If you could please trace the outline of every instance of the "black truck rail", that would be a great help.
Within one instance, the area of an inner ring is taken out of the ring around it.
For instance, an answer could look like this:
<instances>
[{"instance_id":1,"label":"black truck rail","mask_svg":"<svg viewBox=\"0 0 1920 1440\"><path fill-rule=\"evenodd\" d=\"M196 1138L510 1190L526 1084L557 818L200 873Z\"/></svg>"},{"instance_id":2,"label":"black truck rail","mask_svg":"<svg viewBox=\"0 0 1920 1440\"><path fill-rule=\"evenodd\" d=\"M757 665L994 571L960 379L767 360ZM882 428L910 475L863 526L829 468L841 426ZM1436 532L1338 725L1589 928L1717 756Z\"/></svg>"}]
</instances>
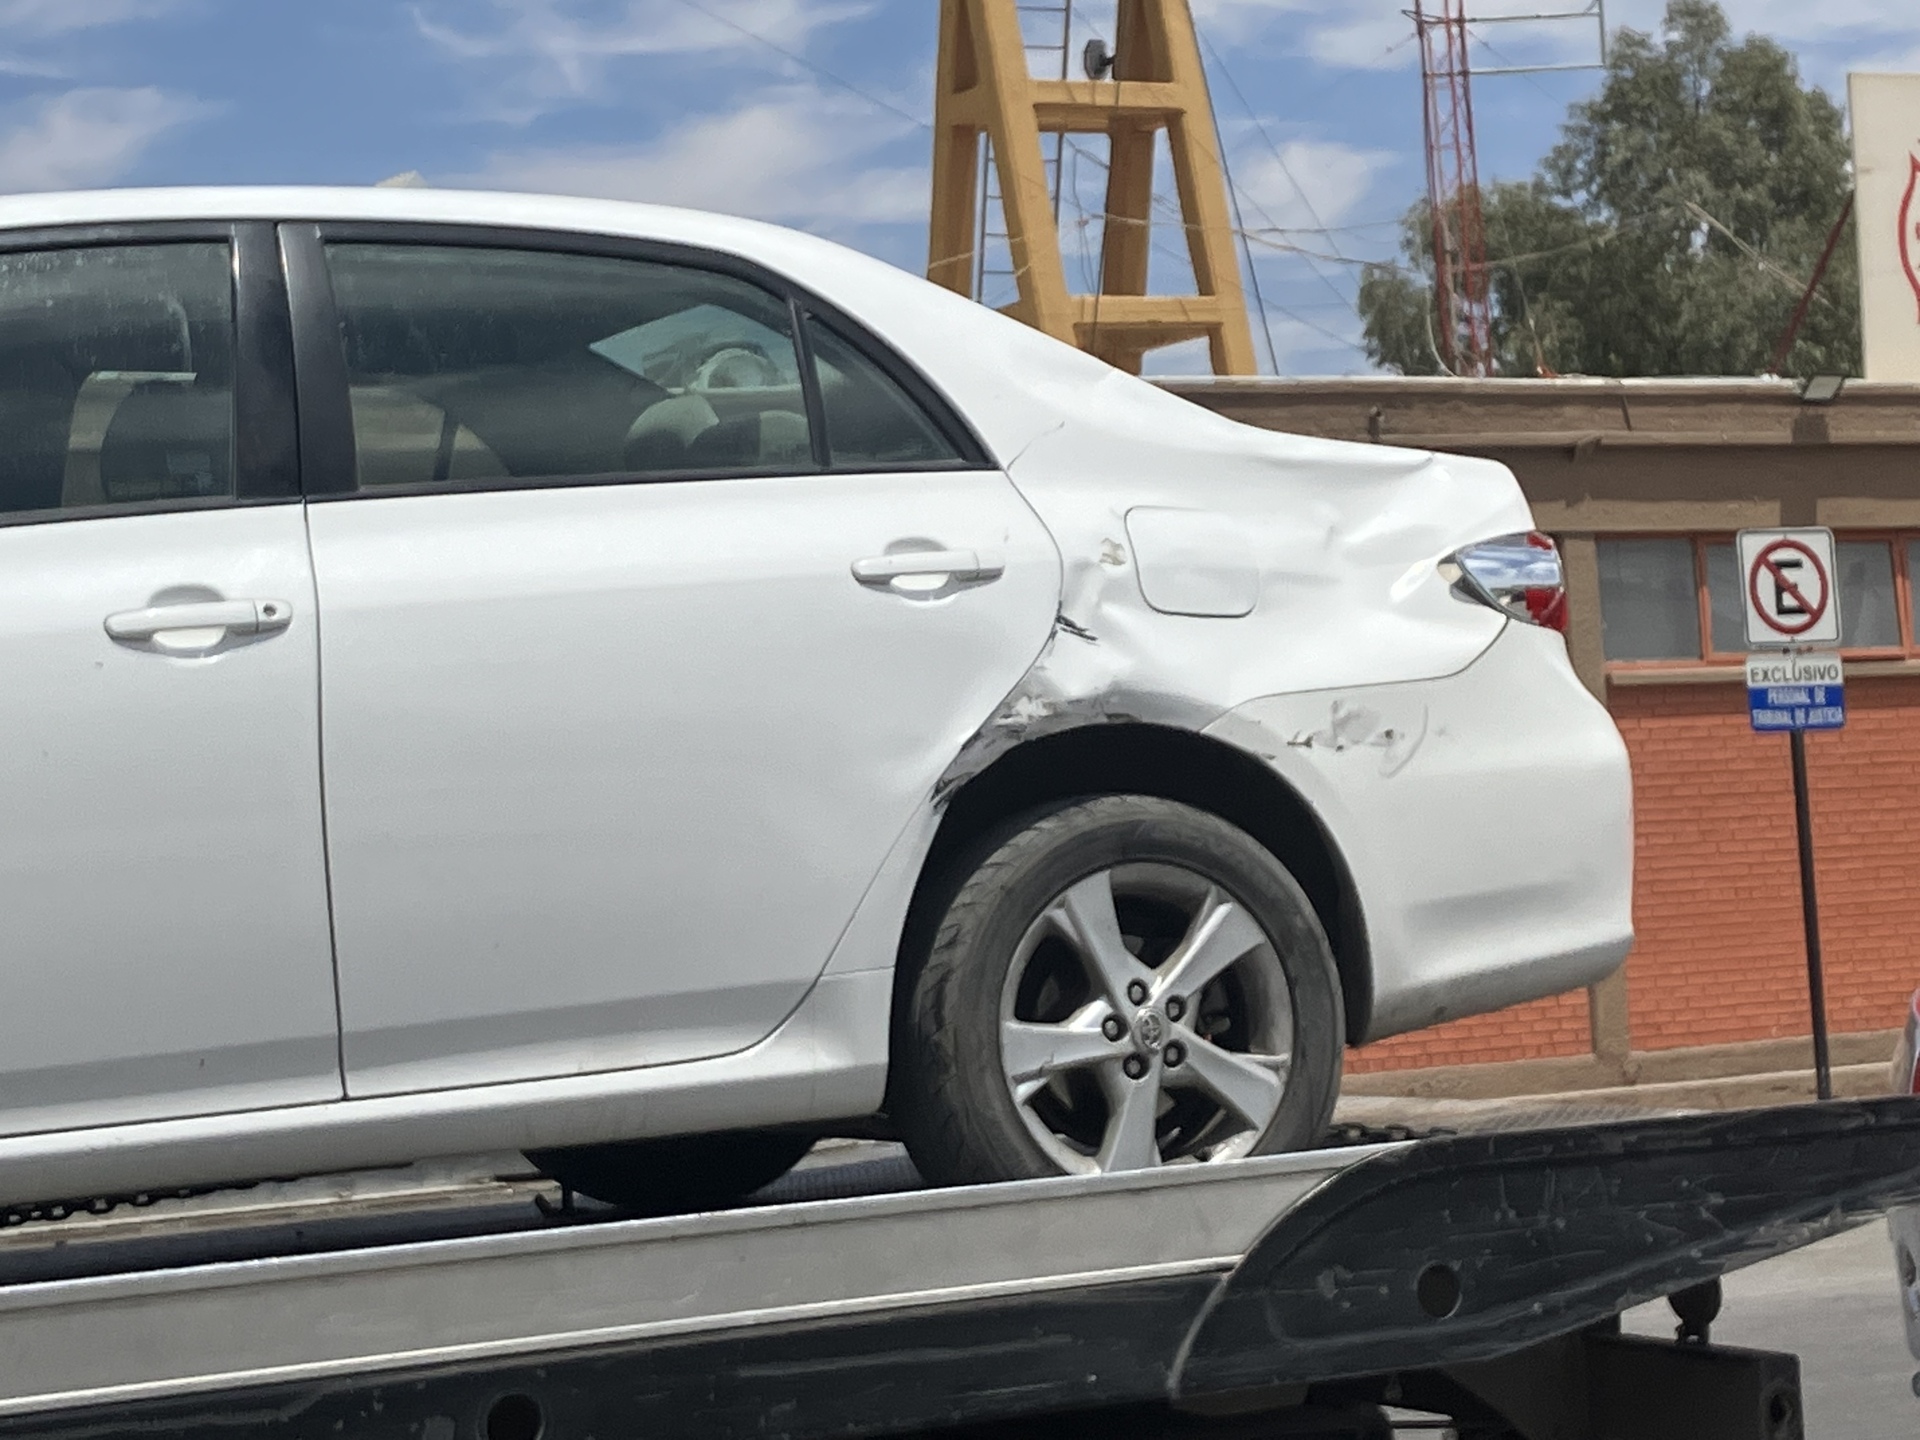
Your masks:
<instances>
[{"instance_id":1,"label":"black truck rail","mask_svg":"<svg viewBox=\"0 0 1920 1440\"><path fill-rule=\"evenodd\" d=\"M1719 1277L1920 1199L1920 1101L1890 1099L1347 1147L1223 1166L785 1204L706 1215L478 1234L0 1286L0 1436L357 1440L594 1440L930 1434L1385 1436L1394 1405L1448 1417L1461 1434L1544 1440L1792 1440L1802 1432L1793 1357L1719 1349L1703 1341ZM1664 1296L1694 1318L1695 1344L1619 1335L1621 1312Z\"/></svg>"}]
</instances>

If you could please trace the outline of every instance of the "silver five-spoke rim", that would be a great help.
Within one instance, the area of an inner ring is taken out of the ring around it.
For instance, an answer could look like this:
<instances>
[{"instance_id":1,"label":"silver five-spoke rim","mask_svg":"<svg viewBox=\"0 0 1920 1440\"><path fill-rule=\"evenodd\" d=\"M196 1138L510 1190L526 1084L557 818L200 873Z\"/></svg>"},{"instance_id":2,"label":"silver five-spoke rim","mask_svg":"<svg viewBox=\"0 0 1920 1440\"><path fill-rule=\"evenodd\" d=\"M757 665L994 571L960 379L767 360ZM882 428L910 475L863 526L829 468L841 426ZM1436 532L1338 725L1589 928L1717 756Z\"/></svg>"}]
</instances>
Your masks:
<instances>
[{"instance_id":1,"label":"silver five-spoke rim","mask_svg":"<svg viewBox=\"0 0 1920 1440\"><path fill-rule=\"evenodd\" d=\"M1243 905L1207 878L1176 865L1126 864L1094 873L1066 888L1044 908L1018 945L1002 994L999 1052L1010 1093L1031 1135L1064 1171L1082 1173L1236 1158L1248 1154L1270 1126L1285 1094L1294 1043L1293 1009L1284 971L1271 938Z\"/></svg>"}]
</instances>

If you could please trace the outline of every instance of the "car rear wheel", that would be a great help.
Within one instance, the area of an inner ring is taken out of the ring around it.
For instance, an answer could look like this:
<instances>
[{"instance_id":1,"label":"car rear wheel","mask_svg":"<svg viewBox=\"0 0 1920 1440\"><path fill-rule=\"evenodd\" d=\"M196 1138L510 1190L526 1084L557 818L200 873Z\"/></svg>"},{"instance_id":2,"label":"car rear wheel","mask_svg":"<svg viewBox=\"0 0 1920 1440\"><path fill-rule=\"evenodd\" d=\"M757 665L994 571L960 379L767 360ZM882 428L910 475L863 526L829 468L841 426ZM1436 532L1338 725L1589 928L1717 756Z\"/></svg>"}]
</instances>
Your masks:
<instances>
[{"instance_id":1,"label":"car rear wheel","mask_svg":"<svg viewBox=\"0 0 1920 1440\"><path fill-rule=\"evenodd\" d=\"M1077 802L1032 820L988 854L960 883L917 967L911 972L897 1048L895 1108L915 1163L936 1184L1223 1161L1305 1147L1324 1134L1338 1088L1344 1031L1337 969L1313 907L1286 869L1250 836L1209 813L1163 799L1116 795Z\"/></svg>"},{"instance_id":2,"label":"car rear wheel","mask_svg":"<svg viewBox=\"0 0 1920 1440\"><path fill-rule=\"evenodd\" d=\"M745 1131L593 1145L527 1152L526 1158L545 1175L584 1196L642 1214L663 1215L715 1209L734 1204L786 1173L812 1146L813 1136L788 1131Z\"/></svg>"}]
</instances>

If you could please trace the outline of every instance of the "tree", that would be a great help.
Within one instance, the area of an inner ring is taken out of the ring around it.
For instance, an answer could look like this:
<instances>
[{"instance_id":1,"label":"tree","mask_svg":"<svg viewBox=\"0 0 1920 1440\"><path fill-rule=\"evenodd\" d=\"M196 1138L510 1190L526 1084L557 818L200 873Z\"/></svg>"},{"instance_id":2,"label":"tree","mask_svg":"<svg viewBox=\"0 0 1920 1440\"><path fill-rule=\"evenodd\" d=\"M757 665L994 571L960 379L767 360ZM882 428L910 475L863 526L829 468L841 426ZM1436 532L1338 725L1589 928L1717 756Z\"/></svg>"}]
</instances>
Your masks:
<instances>
[{"instance_id":1,"label":"tree","mask_svg":"<svg viewBox=\"0 0 1920 1440\"><path fill-rule=\"evenodd\" d=\"M1802 87L1793 58L1771 39L1751 35L1734 44L1726 17L1715 0L1670 0L1659 39L1629 29L1617 32L1599 94L1572 106L1560 139L1530 182L1494 184L1483 193L1497 374L1522 375L1546 372L1604 375L1755 374L1765 369L1852 186L1840 110L1822 90ZM1365 266L1358 296L1367 352L1376 363L1409 375L1442 373L1433 328L1431 228L1424 199L1403 219L1402 264ZM1848 223L1784 368L1793 374L1858 373L1860 361L1857 254Z\"/></svg>"}]
</instances>

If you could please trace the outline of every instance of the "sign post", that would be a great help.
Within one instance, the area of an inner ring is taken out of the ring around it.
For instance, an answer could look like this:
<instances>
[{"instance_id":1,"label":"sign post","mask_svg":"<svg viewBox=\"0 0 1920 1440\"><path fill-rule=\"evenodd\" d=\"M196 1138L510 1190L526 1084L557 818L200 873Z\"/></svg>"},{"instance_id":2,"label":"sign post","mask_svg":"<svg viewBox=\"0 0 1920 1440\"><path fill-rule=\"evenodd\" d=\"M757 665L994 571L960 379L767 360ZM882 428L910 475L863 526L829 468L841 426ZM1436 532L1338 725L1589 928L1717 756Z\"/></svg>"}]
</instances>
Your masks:
<instances>
[{"instance_id":1,"label":"sign post","mask_svg":"<svg viewBox=\"0 0 1920 1440\"><path fill-rule=\"evenodd\" d=\"M1800 884L1817 1090L1819 1099L1831 1099L1831 1077L1804 732L1837 729L1845 724L1843 669L1837 649L1815 650L1816 646L1838 647L1841 636L1832 533L1822 527L1785 530L1744 530L1735 538L1744 587L1747 641L1754 650L1745 663L1751 725L1755 731L1788 733L1793 781Z\"/></svg>"}]
</instances>

